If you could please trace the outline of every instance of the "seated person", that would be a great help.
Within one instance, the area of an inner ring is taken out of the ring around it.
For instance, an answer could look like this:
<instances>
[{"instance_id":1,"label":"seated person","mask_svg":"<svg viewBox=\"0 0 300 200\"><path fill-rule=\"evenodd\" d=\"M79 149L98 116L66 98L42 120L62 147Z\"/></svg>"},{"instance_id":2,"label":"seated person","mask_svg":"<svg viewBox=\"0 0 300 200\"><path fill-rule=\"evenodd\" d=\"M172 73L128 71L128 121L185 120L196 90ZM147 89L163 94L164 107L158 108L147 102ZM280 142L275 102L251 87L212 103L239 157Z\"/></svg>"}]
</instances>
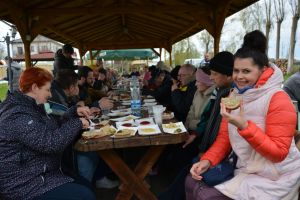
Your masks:
<instances>
[{"instance_id":1,"label":"seated person","mask_svg":"<svg viewBox=\"0 0 300 200\"><path fill-rule=\"evenodd\" d=\"M244 37L244 44L235 54L233 75L234 85L234 89L233 93L241 95L243 101L236 110L228 109L230 108L221 101L221 114L223 118L217 138L214 143L204 155L200 158L199 162L195 163L190 170L191 174L186 180L186 198L191 200L196 199L274 199L289 200L298 198L298 191L300 183L300 154L295 145L294 136L296 121L296 115L293 105L288 96L280 87L283 80L283 76L281 70L277 67L268 63L268 58L265 52L266 43L262 44L254 42L245 43L251 37L255 39L260 35L264 35L259 31L254 31L249 33ZM238 158L233 178L212 187L207 186L202 180L202 173L219 164L233 149ZM201 192L194 191L195 183L197 188L201 184Z\"/></svg>"},{"instance_id":2,"label":"seated person","mask_svg":"<svg viewBox=\"0 0 300 200\"><path fill-rule=\"evenodd\" d=\"M50 107L52 110L52 114L59 116L64 114L65 111L69 108L77 104L78 97L79 93L78 82L78 76L74 71L68 70L60 70L54 80L52 81L51 86L51 92L52 96L49 100Z\"/></svg>"},{"instance_id":3,"label":"seated person","mask_svg":"<svg viewBox=\"0 0 300 200\"><path fill-rule=\"evenodd\" d=\"M170 99L172 82L167 72L163 70L159 70L156 75L155 78L154 84L148 87L144 87L142 91L142 94L145 95L150 95L154 97L159 103L168 107L171 103Z\"/></svg>"},{"instance_id":4,"label":"seated person","mask_svg":"<svg viewBox=\"0 0 300 200\"><path fill-rule=\"evenodd\" d=\"M79 97L81 101L84 101L85 105L89 106L93 106L102 108L107 109L109 109L113 107L113 102L107 98L107 93L99 91L96 90L92 88L92 86L94 82L93 73L92 69L86 66L82 66L78 71L79 83L78 81L79 89ZM100 107L100 103L103 106L101 107Z\"/></svg>"},{"instance_id":5,"label":"seated person","mask_svg":"<svg viewBox=\"0 0 300 200\"><path fill-rule=\"evenodd\" d=\"M209 75L210 73L208 69L197 69L196 74L196 82L197 90L195 93L192 105L190 108L185 124L185 127L189 130L196 130L197 125L200 121L200 117L206 106L208 104L213 91L215 88L214 82L210 79Z\"/></svg>"},{"instance_id":6,"label":"seated person","mask_svg":"<svg viewBox=\"0 0 300 200\"><path fill-rule=\"evenodd\" d=\"M98 70L98 76L96 80L94 82L92 87L95 89L100 91L104 93L108 93L109 90L111 90L111 86L107 79L107 71L103 68L102 68Z\"/></svg>"},{"instance_id":7,"label":"seated person","mask_svg":"<svg viewBox=\"0 0 300 200\"><path fill-rule=\"evenodd\" d=\"M283 89L289 95L291 99L298 102L298 113L300 110L300 68L299 71L294 74L290 77L289 78L284 84Z\"/></svg>"},{"instance_id":8,"label":"seated person","mask_svg":"<svg viewBox=\"0 0 300 200\"><path fill-rule=\"evenodd\" d=\"M136 66L132 66L131 70L132 70L130 74L130 77L135 76L137 77L141 75L140 74L139 71L138 71Z\"/></svg>"},{"instance_id":9,"label":"seated person","mask_svg":"<svg viewBox=\"0 0 300 200\"><path fill-rule=\"evenodd\" d=\"M185 64L180 67L178 74L178 77L179 81L177 81L173 80L173 84L171 88L171 95L172 107L174 111L175 117L180 121L181 121L185 122L188 113L192 104L194 95L197 89L195 85L195 68L193 65L189 64Z\"/></svg>"},{"instance_id":10,"label":"seated person","mask_svg":"<svg viewBox=\"0 0 300 200\"><path fill-rule=\"evenodd\" d=\"M28 68L21 75L19 83L20 91L8 94L7 98L0 106L0 195L2 200L11 199L56 199L60 200L67 199L79 199L83 200L88 199L95 200L96 198L92 190L82 181L76 180L64 174L60 168L61 155L65 148L80 134L82 129L86 129L90 124L85 118L89 117L91 113L88 107L75 107L67 111L65 121L59 125L55 119L48 115L45 111L44 105L51 96L50 89L52 77L51 73L46 70L39 68Z\"/></svg>"}]
</instances>

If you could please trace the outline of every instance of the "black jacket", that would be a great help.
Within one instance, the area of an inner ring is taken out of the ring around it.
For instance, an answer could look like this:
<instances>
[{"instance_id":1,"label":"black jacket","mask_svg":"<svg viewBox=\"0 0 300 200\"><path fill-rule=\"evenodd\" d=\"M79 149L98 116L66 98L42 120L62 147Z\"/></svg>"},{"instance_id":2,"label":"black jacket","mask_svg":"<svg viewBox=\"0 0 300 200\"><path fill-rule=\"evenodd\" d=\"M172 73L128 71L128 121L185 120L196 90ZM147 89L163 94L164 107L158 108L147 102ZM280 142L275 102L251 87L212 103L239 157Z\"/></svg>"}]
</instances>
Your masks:
<instances>
[{"instance_id":1,"label":"black jacket","mask_svg":"<svg viewBox=\"0 0 300 200\"><path fill-rule=\"evenodd\" d=\"M13 200L18 199L26 200L34 198L54 188L73 180L73 179L63 174L60 169L60 158L63 151L73 140L79 133L82 128L82 124L76 113L76 109L69 110L68 115L71 118L59 127L55 120L45 112L43 105L37 105L34 99L19 92L15 92L7 96L5 101L1 103L0 110L0 193L1 199Z\"/></svg>"},{"instance_id":2,"label":"black jacket","mask_svg":"<svg viewBox=\"0 0 300 200\"><path fill-rule=\"evenodd\" d=\"M182 91L179 89L173 90L171 94L172 100L172 104L175 116L179 121L185 122L186 118L193 101L194 95L197 89L195 85L195 82L197 81L192 81L187 85L187 89L186 91Z\"/></svg>"},{"instance_id":3,"label":"black jacket","mask_svg":"<svg viewBox=\"0 0 300 200\"><path fill-rule=\"evenodd\" d=\"M55 77L56 75L56 73L61 69L65 69L76 70L77 68L78 67L74 65L74 59L72 58L67 58L63 55L62 50L63 49L59 49L55 54L54 62L53 67L54 65L54 69L53 73Z\"/></svg>"}]
</instances>

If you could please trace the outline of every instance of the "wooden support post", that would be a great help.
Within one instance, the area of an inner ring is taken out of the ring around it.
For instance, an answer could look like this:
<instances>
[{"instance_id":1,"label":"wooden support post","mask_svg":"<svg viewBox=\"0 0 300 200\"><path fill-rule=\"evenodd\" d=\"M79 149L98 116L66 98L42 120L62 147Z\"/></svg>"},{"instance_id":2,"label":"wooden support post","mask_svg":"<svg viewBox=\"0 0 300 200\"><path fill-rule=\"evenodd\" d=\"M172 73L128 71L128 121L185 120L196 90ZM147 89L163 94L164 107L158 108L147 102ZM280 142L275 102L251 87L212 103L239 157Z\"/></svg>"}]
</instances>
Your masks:
<instances>
[{"instance_id":1,"label":"wooden support post","mask_svg":"<svg viewBox=\"0 0 300 200\"><path fill-rule=\"evenodd\" d=\"M215 35L214 38L214 55L215 55L219 52L219 48L220 38L221 34L217 34L219 35Z\"/></svg>"},{"instance_id":2,"label":"wooden support post","mask_svg":"<svg viewBox=\"0 0 300 200\"><path fill-rule=\"evenodd\" d=\"M32 66L31 62L30 47L30 41L23 40L24 45L25 57L25 63L26 69L30 68Z\"/></svg>"},{"instance_id":3,"label":"wooden support post","mask_svg":"<svg viewBox=\"0 0 300 200\"><path fill-rule=\"evenodd\" d=\"M172 51L169 52L170 55L169 60L171 68L172 66Z\"/></svg>"},{"instance_id":4,"label":"wooden support post","mask_svg":"<svg viewBox=\"0 0 300 200\"><path fill-rule=\"evenodd\" d=\"M93 64L93 60L94 58L93 57L92 50L89 50L90 57L90 61L91 67Z\"/></svg>"},{"instance_id":5,"label":"wooden support post","mask_svg":"<svg viewBox=\"0 0 300 200\"><path fill-rule=\"evenodd\" d=\"M160 46L159 51L160 56L160 60L161 62L161 57L162 49Z\"/></svg>"}]
</instances>

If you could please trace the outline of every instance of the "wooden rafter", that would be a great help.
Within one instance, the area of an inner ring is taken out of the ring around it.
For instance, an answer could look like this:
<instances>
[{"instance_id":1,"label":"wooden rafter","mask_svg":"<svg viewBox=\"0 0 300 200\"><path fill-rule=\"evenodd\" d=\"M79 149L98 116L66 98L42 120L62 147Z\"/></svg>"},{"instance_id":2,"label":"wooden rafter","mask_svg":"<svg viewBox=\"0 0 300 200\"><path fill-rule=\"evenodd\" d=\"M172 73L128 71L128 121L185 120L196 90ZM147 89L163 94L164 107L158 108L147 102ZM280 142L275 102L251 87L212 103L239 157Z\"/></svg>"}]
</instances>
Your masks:
<instances>
[{"instance_id":1,"label":"wooden rafter","mask_svg":"<svg viewBox=\"0 0 300 200\"><path fill-rule=\"evenodd\" d=\"M34 8L27 10L33 15L78 15L93 14L97 14L101 13L102 15L123 14L129 14L137 12L150 13L172 13L177 12L175 13L181 12L179 13L190 12L206 12L206 11L211 8L203 5L198 5L175 6L152 5L148 6L149 5L136 6L126 5L118 7L117 7L113 5L112 6L102 7L102 6L97 8L93 7L71 8L57 8L53 9L47 8Z\"/></svg>"}]
</instances>

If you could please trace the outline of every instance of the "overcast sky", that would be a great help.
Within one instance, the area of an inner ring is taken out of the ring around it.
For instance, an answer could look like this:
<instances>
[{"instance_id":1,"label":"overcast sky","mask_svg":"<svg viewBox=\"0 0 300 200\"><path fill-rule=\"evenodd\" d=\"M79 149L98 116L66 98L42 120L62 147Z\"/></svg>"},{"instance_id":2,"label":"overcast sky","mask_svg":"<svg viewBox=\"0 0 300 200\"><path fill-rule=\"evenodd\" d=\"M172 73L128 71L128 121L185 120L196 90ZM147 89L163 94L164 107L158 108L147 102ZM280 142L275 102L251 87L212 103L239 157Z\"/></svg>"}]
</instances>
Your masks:
<instances>
[{"instance_id":1,"label":"overcast sky","mask_svg":"<svg viewBox=\"0 0 300 200\"><path fill-rule=\"evenodd\" d=\"M288 3L286 3L287 6L286 11L286 15L285 19L282 24L281 35L281 44L280 57L283 58L287 58L289 45L289 41L291 29L291 24L292 20L291 11ZM242 30L241 25L238 20L233 20L232 22L232 18L237 18L238 14L238 13L226 19L227 24L226 27L226 32L222 35L220 47L220 51L227 44L231 42L233 37ZM274 26L270 34L268 57L273 58L275 57L276 39L276 24L274 24ZM299 19L296 37L295 56L296 59L300 60L300 26L300 21ZM8 31L9 35L10 33L10 27L0 21L0 41L3 41L3 37L5 37ZM203 48L201 48L201 47L195 36L192 36L192 40L196 45L200 52L203 52ZM0 42L2 46L3 44L6 50L6 46L4 42ZM21 38L18 34L16 38Z\"/></svg>"}]
</instances>

